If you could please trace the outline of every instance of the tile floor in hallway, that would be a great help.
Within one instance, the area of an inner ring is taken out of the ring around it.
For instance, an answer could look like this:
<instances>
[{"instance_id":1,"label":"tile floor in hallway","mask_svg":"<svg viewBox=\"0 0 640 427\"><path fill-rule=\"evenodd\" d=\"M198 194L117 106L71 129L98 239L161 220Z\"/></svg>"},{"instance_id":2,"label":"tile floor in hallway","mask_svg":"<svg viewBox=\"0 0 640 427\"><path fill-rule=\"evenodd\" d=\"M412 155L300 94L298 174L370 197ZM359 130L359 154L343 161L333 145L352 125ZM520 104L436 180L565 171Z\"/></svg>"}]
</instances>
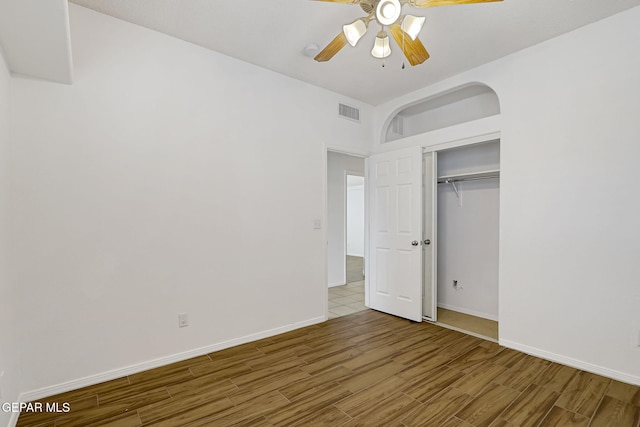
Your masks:
<instances>
[{"instance_id":1,"label":"tile floor in hallway","mask_svg":"<svg viewBox=\"0 0 640 427\"><path fill-rule=\"evenodd\" d=\"M352 256L346 255L346 282L347 284L364 280L364 261L363 257Z\"/></svg>"},{"instance_id":2,"label":"tile floor in hallway","mask_svg":"<svg viewBox=\"0 0 640 427\"><path fill-rule=\"evenodd\" d=\"M329 288L328 315L329 319L352 314L366 309L364 302L364 261L362 257L350 256L346 256L346 276L347 284Z\"/></svg>"},{"instance_id":3,"label":"tile floor in hallway","mask_svg":"<svg viewBox=\"0 0 640 427\"><path fill-rule=\"evenodd\" d=\"M366 309L364 302L364 280L360 281L354 282L339 286L329 288L328 315L329 319L330 319L355 313Z\"/></svg>"}]
</instances>

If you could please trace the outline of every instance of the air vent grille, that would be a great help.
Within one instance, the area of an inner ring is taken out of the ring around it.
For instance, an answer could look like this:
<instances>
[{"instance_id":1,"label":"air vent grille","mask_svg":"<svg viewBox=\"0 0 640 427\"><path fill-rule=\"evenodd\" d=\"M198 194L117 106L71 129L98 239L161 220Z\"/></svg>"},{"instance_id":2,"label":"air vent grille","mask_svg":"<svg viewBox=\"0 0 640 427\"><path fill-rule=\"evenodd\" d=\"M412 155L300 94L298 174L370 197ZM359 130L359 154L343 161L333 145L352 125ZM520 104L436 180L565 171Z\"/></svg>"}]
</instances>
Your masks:
<instances>
[{"instance_id":1,"label":"air vent grille","mask_svg":"<svg viewBox=\"0 0 640 427\"><path fill-rule=\"evenodd\" d=\"M359 109L340 103L339 106L339 116L355 121L359 122L360 118Z\"/></svg>"}]
</instances>

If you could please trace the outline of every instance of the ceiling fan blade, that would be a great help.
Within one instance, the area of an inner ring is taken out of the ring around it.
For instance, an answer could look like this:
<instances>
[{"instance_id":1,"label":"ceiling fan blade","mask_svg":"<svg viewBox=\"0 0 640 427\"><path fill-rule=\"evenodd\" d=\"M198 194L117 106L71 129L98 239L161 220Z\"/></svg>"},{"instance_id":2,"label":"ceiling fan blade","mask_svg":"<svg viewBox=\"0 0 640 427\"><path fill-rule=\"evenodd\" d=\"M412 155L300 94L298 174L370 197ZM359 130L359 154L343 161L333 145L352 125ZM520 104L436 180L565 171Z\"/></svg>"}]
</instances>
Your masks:
<instances>
[{"instance_id":1,"label":"ceiling fan blade","mask_svg":"<svg viewBox=\"0 0 640 427\"><path fill-rule=\"evenodd\" d=\"M314 59L319 62L324 62L329 60L344 47L347 43L347 39L343 31L341 31L323 50L316 55Z\"/></svg>"},{"instance_id":2,"label":"ceiling fan blade","mask_svg":"<svg viewBox=\"0 0 640 427\"><path fill-rule=\"evenodd\" d=\"M414 66L422 63L427 60L430 56L423 44L418 38L412 41L411 37L402 30L400 24L393 24L390 29L393 37L398 45L403 51L411 66Z\"/></svg>"},{"instance_id":3,"label":"ceiling fan blade","mask_svg":"<svg viewBox=\"0 0 640 427\"><path fill-rule=\"evenodd\" d=\"M504 1L502 0L410 0L410 5L414 7L424 8L429 7L443 6L452 5L457 5L479 3L491 2Z\"/></svg>"}]
</instances>

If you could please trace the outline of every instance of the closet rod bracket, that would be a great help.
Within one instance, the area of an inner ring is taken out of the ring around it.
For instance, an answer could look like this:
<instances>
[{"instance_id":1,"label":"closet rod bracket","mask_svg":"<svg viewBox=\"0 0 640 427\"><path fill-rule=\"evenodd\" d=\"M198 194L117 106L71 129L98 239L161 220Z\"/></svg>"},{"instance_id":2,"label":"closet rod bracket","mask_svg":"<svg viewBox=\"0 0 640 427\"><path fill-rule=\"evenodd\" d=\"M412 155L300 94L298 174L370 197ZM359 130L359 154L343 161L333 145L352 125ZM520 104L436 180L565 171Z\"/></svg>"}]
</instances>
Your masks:
<instances>
[{"instance_id":1,"label":"closet rod bracket","mask_svg":"<svg viewBox=\"0 0 640 427\"><path fill-rule=\"evenodd\" d=\"M456 184L457 180L451 179L447 179L443 181L443 182L451 185L453 188L457 197L457 204L460 208L462 205L462 200L461 195L459 189Z\"/></svg>"},{"instance_id":2,"label":"closet rod bracket","mask_svg":"<svg viewBox=\"0 0 640 427\"><path fill-rule=\"evenodd\" d=\"M445 180L445 183L447 183L451 184L459 200L460 197L460 194L458 189L456 185L456 181L454 180Z\"/></svg>"}]
</instances>

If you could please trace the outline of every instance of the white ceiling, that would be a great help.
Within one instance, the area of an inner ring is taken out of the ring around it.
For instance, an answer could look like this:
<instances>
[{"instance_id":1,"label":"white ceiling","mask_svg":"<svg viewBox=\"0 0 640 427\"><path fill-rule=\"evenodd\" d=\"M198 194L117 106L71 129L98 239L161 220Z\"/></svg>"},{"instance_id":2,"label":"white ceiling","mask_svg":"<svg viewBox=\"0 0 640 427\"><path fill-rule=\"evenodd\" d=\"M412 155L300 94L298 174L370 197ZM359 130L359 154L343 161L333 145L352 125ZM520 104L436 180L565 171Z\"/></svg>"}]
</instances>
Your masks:
<instances>
[{"instance_id":1,"label":"white ceiling","mask_svg":"<svg viewBox=\"0 0 640 427\"><path fill-rule=\"evenodd\" d=\"M399 48L392 42L392 55L386 59L386 68L369 54L377 30L374 25L354 49L348 45L329 62L319 64L302 53L308 43L317 43L322 48L340 32L344 24L364 15L359 6L307 0L73 0L78 4L173 36L374 105L380 104L448 77L575 29L640 4L640 0L505 0L501 2L416 9L405 6L404 13L426 16L428 20L419 36L432 56L423 65L401 69L403 57Z\"/></svg>"}]
</instances>

